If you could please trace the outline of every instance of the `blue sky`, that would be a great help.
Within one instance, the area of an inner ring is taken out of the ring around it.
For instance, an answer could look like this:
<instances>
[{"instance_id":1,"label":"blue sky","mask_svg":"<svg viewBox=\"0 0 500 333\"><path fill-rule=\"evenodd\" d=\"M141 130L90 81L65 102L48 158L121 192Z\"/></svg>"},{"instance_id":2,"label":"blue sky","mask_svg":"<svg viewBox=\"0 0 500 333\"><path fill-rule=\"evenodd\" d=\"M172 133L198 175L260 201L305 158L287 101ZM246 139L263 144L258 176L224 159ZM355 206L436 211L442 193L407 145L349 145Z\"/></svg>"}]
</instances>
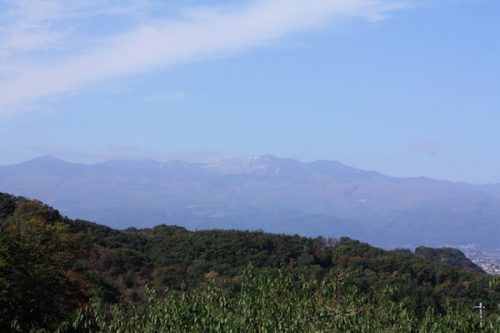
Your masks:
<instances>
[{"instance_id":1,"label":"blue sky","mask_svg":"<svg viewBox=\"0 0 500 333\"><path fill-rule=\"evenodd\" d=\"M75 0L0 0L0 164L9 164L48 154L68 160L87 163L116 158L182 159L192 161L206 161L228 156L271 154L303 160L329 159L395 176L421 176L478 183L500 183L500 2L489 0L269 0L235 1Z\"/></svg>"}]
</instances>

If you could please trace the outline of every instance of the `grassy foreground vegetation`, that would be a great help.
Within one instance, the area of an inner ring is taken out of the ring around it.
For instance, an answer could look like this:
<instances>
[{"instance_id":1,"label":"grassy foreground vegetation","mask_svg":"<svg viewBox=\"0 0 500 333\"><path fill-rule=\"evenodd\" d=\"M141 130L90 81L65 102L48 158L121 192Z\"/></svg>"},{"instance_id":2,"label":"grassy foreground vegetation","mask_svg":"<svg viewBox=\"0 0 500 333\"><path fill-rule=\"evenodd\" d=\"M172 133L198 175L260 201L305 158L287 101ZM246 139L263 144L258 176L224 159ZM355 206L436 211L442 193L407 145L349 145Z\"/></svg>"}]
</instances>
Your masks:
<instances>
[{"instance_id":1,"label":"grassy foreground vegetation","mask_svg":"<svg viewBox=\"0 0 500 333\"><path fill-rule=\"evenodd\" d=\"M394 290L389 287L382 290L362 293L348 283L348 276L336 276L317 280L294 278L291 274L280 271L276 274L261 272L255 275L253 267L247 267L239 284L240 290L233 295L226 289L217 286L215 281L206 287L188 292L184 291L174 292L166 290L161 297L152 289L150 298L145 307L117 305L108 310L98 301L79 313L73 321L65 324L62 332L147 332L329 332L459 332L499 332L500 316L491 314L480 329L479 317L468 308L457 304L447 303L443 311L439 313L432 307L420 316L412 310L411 301L394 299ZM102 315L108 312L108 318Z\"/></svg>"},{"instance_id":2,"label":"grassy foreground vegetation","mask_svg":"<svg viewBox=\"0 0 500 333\"><path fill-rule=\"evenodd\" d=\"M360 242L345 238L339 240L268 234L260 232L216 231L191 232L179 227L163 226L145 230L129 229L120 231L84 221L67 219L51 208L39 202L0 193L0 332L286 332L500 332L500 285L497 280L483 273L457 250L420 248L414 253L408 250L385 251ZM470 308L480 301L488 307L483 329L479 329L479 316Z\"/></svg>"}]
</instances>

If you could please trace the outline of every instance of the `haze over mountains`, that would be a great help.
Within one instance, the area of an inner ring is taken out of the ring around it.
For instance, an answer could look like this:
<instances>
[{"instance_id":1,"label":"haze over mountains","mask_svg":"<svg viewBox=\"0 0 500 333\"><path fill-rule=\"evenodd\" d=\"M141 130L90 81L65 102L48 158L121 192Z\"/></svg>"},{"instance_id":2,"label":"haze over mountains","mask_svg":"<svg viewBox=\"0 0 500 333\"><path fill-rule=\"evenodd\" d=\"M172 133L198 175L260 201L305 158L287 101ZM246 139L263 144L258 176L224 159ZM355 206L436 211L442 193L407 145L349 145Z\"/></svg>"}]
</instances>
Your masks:
<instances>
[{"instance_id":1,"label":"haze over mountains","mask_svg":"<svg viewBox=\"0 0 500 333\"><path fill-rule=\"evenodd\" d=\"M473 244L483 249L500 247L500 185L477 185L421 178L397 178L349 167L334 161L319 161L304 163L294 160L265 155L226 159L213 163L202 164L176 161L172 162L114 160L90 165L65 162L53 157L42 157L23 163L0 167L0 191L39 199L57 208L66 216L82 218L120 228L133 227L150 227L161 223L178 225L193 229L220 228L262 230L273 232L294 233L310 236L320 235L338 237L345 235L386 247L460 245Z\"/></svg>"}]
</instances>

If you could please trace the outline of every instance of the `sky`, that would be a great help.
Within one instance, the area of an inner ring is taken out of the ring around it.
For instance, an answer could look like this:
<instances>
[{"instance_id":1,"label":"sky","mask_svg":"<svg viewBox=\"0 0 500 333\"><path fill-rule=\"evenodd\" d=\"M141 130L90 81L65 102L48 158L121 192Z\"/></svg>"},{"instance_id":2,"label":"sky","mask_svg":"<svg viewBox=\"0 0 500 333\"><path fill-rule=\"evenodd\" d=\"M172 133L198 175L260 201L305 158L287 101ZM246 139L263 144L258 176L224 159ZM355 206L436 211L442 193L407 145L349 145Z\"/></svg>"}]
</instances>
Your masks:
<instances>
[{"instance_id":1,"label":"sky","mask_svg":"<svg viewBox=\"0 0 500 333\"><path fill-rule=\"evenodd\" d=\"M173 0L0 0L0 165L15 163L43 155L52 155L69 161L91 163L115 158L197 161L210 161L229 156L269 154L306 161L325 159L394 176L419 176L476 183L500 183L500 1L486 0Z\"/></svg>"}]
</instances>

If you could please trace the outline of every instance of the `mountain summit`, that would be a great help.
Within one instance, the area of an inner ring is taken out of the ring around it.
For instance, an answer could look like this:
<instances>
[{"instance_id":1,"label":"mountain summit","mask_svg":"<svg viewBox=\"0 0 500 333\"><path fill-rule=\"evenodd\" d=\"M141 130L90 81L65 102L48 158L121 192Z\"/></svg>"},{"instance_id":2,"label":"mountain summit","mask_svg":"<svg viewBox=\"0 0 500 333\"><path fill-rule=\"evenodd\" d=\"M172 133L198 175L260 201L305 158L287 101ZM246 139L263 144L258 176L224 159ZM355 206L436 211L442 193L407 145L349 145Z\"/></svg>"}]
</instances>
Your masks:
<instances>
[{"instance_id":1,"label":"mountain summit","mask_svg":"<svg viewBox=\"0 0 500 333\"><path fill-rule=\"evenodd\" d=\"M300 166L300 162L290 159L277 158L277 157L270 155L252 155L254 156L240 157L229 157L213 163L205 164L204 169L227 174L238 174L261 173L271 172L274 173L279 173L283 168L296 167Z\"/></svg>"}]
</instances>

